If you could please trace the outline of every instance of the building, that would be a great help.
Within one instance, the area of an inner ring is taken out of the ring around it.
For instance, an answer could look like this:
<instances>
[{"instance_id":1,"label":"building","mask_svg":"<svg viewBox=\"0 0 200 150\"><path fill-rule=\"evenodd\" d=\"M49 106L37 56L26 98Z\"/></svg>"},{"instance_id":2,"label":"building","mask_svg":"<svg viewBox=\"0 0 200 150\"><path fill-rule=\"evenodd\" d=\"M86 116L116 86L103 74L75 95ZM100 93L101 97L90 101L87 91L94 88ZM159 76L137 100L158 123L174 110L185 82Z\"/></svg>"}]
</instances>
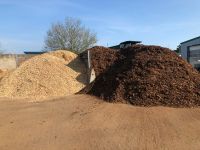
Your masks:
<instances>
[{"instance_id":1,"label":"building","mask_svg":"<svg viewBox=\"0 0 200 150\"><path fill-rule=\"evenodd\" d=\"M46 51L24 51L24 54L35 55L37 55L42 54L48 52Z\"/></svg>"},{"instance_id":2,"label":"building","mask_svg":"<svg viewBox=\"0 0 200 150\"><path fill-rule=\"evenodd\" d=\"M181 56L185 59L191 64L192 64L193 67L199 70L200 70L200 36L195 38L182 42L180 45Z\"/></svg>"},{"instance_id":3,"label":"building","mask_svg":"<svg viewBox=\"0 0 200 150\"><path fill-rule=\"evenodd\" d=\"M119 49L126 48L133 45L140 43L142 42L140 41L124 41L126 42L122 42L118 45L110 47L109 48L115 49Z\"/></svg>"}]
</instances>

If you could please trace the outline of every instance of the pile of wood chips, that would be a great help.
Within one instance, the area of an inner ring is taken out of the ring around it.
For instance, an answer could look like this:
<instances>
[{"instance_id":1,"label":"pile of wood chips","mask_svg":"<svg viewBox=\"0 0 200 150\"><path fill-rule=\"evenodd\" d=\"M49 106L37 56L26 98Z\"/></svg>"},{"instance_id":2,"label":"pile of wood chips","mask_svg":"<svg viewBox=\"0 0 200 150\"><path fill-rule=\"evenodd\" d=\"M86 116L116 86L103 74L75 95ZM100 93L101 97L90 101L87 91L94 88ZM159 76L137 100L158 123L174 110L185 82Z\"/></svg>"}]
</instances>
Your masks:
<instances>
[{"instance_id":1,"label":"pile of wood chips","mask_svg":"<svg viewBox=\"0 0 200 150\"><path fill-rule=\"evenodd\" d=\"M0 82L1 80L5 75L9 74L12 70L2 69L0 69Z\"/></svg>"},{"instance_id":2,"label":"pile of wood chips","mask_svg":"<svg viewBox=\"0 0 200 150\"><path fill-rule=\"evenodd\" d=\"M60 51L51 52L36 56L28 60L23 63L15 70L9 74L3 77L0 82L0 96L3 97L27 98L29 97L34 98L38 100L43 98L50 97L64 96L72 94L77 92L82 89L85 85L87 76L86 75L86 70L85 66L81 61L77 55L69 51L59 50Z\"/></svg>"}]
</instances>

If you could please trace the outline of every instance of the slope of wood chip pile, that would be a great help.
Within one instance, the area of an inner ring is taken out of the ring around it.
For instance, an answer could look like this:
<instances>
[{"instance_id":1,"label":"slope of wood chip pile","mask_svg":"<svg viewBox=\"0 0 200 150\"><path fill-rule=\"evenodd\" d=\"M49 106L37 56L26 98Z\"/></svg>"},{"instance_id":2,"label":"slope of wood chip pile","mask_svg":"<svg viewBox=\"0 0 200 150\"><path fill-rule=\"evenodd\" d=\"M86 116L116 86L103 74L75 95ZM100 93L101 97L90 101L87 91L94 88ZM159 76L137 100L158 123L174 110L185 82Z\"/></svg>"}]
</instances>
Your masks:
<instances>
[{"instance_id":1,"label":"slope of wood chip pile","mask_svg":"<svg viewBox=\"0 0 200 150\"><path fill-rule=\"evenodd\" d=\"M200 74L188 63L180 57L174 52L166 48L155 46L136 45L119 51L120 57L103 73L98 76L95 81L86 87L82 92L97 96L107 101L112 102L130 103L131 104L141 106L156 106L161 105L165 106L182 107L189 107L200 106Z\"/></svg>"},{"instance_id":2,"label":"slope of wood chip pile","mask_svg":"<svg viewBox=\"0 0 200 150\"><path fill-rule=\"evenodd\" d=\"M28 60L21 64L21 66L8 75L3 78L0 82L0 97L22 97L26 98L29 97L36 98L41 98L59 96L64 96L72 94L77 92L85 86L86 82L86 69L84 65L81 61L77 56L77 55L71 52L67 51L57 51L48 53L36 56Z\"/></svg>"},{"instance_id":3,"label":"slope of wood chip pile","mask_svg":"<svg viewBox=\"0 0 200 150\"><path fill-rule=\"evenodd\" d=\"M1 68L0 71L0 81L4 75L4 72Z\"/></svg>"},{"instance_id":4,"label":"slope of wood chip pile","mask_svg":"<svg viewBox=\"0 0 200 150\"><path fill-rule=\"evenodd\" d=\"M11 72L12 72L12 70L2 69L0 69L0 82L2 78Z\"/></svg>"}]
</instances>

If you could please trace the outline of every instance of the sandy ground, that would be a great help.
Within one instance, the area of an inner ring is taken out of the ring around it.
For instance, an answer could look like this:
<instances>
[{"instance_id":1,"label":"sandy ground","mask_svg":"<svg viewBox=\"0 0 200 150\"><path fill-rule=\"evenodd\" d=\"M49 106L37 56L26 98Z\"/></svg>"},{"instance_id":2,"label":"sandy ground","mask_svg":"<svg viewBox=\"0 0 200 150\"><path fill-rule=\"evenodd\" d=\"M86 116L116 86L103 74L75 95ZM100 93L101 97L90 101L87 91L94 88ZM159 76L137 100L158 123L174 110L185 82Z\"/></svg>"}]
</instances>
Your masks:
<instances>
[{"instance_id":1,"label":"sandy ground","mask_svg":"<svg viewBox=\"0 0 200 150\"><path fill-rule=\"evenodd\" d=\"M125 150L130 149L153 149L151 150L160 149L196 150L200 148L200 108L190 109L159 107L143 108L145 107L138 107L122 104L110 104L85 95L79 95L75 96L70 96L51 101L33 103L21 101L12 101L5 99L0 99L0 150L58 150L81 149L90 150L103 149L121 149Z\"/></svg>"}]
</instances>

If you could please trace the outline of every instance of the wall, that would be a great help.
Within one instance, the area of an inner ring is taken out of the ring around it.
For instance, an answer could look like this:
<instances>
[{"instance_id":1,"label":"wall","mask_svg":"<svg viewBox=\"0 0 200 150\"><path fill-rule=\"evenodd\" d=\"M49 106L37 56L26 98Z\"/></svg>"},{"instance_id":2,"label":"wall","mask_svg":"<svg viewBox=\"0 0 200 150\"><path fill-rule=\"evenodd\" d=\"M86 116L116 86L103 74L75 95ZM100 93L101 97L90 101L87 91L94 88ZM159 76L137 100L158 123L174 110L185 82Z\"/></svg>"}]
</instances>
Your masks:
<instances>
[{"instance_id":1,"label":"wall","mask_svg":"<svg viewBox=\"0 0 200 150\"><path fill-rule=\"evenodd\" d=\"M16 62L16 55L8 54L2 54L4 55L0 55L0 69L6 69L10 70L15 69L17 65Z\"/></svg>"},{"instance_id":2,"label":"wall","mask_svg":"<svg viewBox=\"0 0 200 150\"><path fill-rule=\"evenodd\" d=\"M193 40L192 40L185 43L182 43L181 46L181 56L185 59L187 60L187 55L188 47L191 46L200 44L200 38L198 38Z\"/></svg>"},{"instance_id":3,"label":"wall","mask_svg":"<svg viewBox=\"0 0 200 150\"><path fill-rule=\"evenodd\" d=\"M91 54L90 50L86 50L79 55L80 57L87 67L87 74L88 80L87 78L88 82L89 83L90 83L95 80L96 77L95 72L93 68L91 68L91 56L92 52Z\"/></svg>"},{"instance_id":4,"label":"wall","mask_svg":"<svg viewBox=\"0 0 200 150\"><path fill-rule=\"evenodd\" d=\"M18 54L16 58L16 61L17 67L20 65L25 61L29 59L34 56L36 56L36 54Z\"/></svg>"},{"instance_id":5,"label":"wall","mask_svg":"<svg viewBox=\"0 0 200 150\"><path fill-rule=\"evenodd\" d=\"M14 69L20 65L21 63L34 56L36 55L26 54L16 54L18 55L12 54L1 54L0 57L0 69L6 69L10 70Z\"/></svg>"}]
</instances>

